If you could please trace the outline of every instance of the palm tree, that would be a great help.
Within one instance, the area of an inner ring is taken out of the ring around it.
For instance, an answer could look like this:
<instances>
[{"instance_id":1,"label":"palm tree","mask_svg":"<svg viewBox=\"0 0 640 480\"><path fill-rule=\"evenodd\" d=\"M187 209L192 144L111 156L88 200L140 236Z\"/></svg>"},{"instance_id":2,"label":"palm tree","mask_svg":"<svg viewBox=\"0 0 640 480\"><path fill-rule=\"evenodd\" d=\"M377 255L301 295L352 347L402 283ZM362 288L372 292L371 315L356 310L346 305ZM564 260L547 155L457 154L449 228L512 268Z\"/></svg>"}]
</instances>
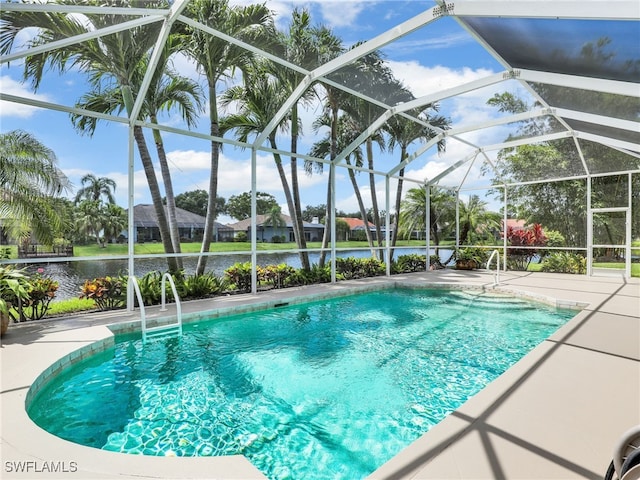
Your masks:
<instances>
[{"instance_id":1,"label":"palm tree","mask_svg":"<svg viewBox=\"0 0 640 480\"><path fill-rule=\"evenodd\" d=\"M10 235L17 239L21 240L33 233L41 243L51 244L62 225L62 220L51 199L68 190L70 186L68 179L56 166L57 160L54 152L28 133L20 130L15 130L0 134L0 216Z\"/></svg>"},{"instance_id":2,"label":"palm tree","mask_svg":"<svg viewBox=\"0 0 640 480\"><path fill-rule=\"evenodd\" d=\"M234 130L239 141L248 142L250 136L258 134L263 131L280 107L285 98L286 93L281 87L277 78L269 75L261 63L257 63L251 68L247 68L244 77L244 84L229 88L221 96L220 100L221 106L226 107L233 103L237 104L238 112L221 118L220 128L223 132ZM285 196L289 212L295 212L294 200L280 153L274 152L273 156ZM275 130L269 133L268 140L273 150L278 150L278 146L276 141L277 131ZM280 124L282 129L286 128L288 117ZM298 234L296 240L303 236Z\"/></svg>"},{"instance_id":3,"label":"palm tree","mask_svg":"<svg viewBox=\"0 0 640 480\"><path fill-rule=\"evenodd\" d=\"M459 240L460 245L474 241L476 235L485 233L500 228L500 218L498 213L491 212L486 209L488 202L481 200L478 195L471 195L466 203L460 201L459 216L460 233Z\"/></svg>"},{"instance_id":4,"label":"palm tree","mask_svg":"<svg viewBox=\"0 0 640 480\"><path fill-rule=\"evenodd\" d=\"M344 149L354 141L358 135L358 130L354 127L352 118L347 115L342 115L337 122L337 131L335 141L332 140L333 131L329 131L325 137L321 139L313 145L309 155L319 158L328 158L331 154L332 146L340 150ZM370 247L372 247L371 253L374 258L377 252L373 249L373 241L371 232L368 226L368 217L365 205L356 178L356 171L352 168L347 168L349 178L352 184L359 208L362 219L365 225L365 233ZM363 162L362 148L358 147L351 152L345 159L345 163L351 167L353 161L355 166L361 167ZM314 127L317 131L321 126L328 126L333 122L326 114L314 121ZM315 169L322 169L323 163L318 163ZM330 226L325 222L325 232Z\"/></svg>"},{"instance_id":5,"label":"palm tree","mask_svg":"<svg viewBox=\"0 0 640 480\"><path fill-rule=\"evenodd\" d=\"M430 235L433 240L437 250L441 238L451 227L455 222L455 197L450 191L432 185L429 189L430 193L429 210L430 223L429 227ZM426 231L426 199L427 187L411 188L401 204L399 219L399 235L409 239L414 231Z\"/></svg>"},{"instance_id":6,"label":"palm tree","mask_svg":"<svg viewBox=\"0 0 640 480\"><path fill-rule=\"evenodd\" d=\"M115 239L127 228L128 220L126 211L121 207L110 203L103 206L103 217L104 221L103 230L104 236L106 240Z\"/></svg>"},{"instance_id":7,"label":"palm tree","mask_svg":"<svg viewBox=\"0 0 640 480\"><path fill-rule=\"evenodd\" d=\"M176 34L168 37L166 45L161 54L141 109L141 116L148 117L152 124L158 124L158 113L176 107L189 128L194 126L197 120L197 113L201 108L201 93L197 83L176 73L169 65L170 57L180 49L182 36ZM166 198L167 222L174 253L181 253L179 230L177 222L175 198L172 185L172 181L161 132L154 128L152 132L157 151ZM82 97L77 106L84 109L107 113L120 112L125 108L124 99L119 88L108 87L103 89L97 88ZM71 119L79 130L92 134L98 120L97 118L74 115ZM141 61L137 70L131 81L133 91L138 93L146 72L150 55L146 55ZM177 271L182 269L181 257L175 257Z\"/></svg>"},{"instance_id":8,"label":"palm tree","mask_svg":"<svg viewBox=\"0 0 640 480\"><path fill-rule=\"evenodd\" d=\"M236 68L247 64L251 57L250 52L197 28L191 28L188 34L190 40L187 45L187 53L196 63L201 73L205 76L207 81L210 118L209 134L214 137L220 137L219 118L217 99L217 83ZM273 24L271 12L265 5L230 6L228 0L194 0L188 4L186 15L201 24L241 40L250 40L259 37L273 38ZM217 214L216 207L217 189L220 143L212 139L211 144L211 164L207 211L202 244L201 253L208 252L213 238L213 228ZM206 255L201 255L196 266L196 275L204 274L207 259Z\"/></svg>"},{"instance_id":9,"label":"palm tree","mask_svg":"<svg viewBox=\"0 0 640 480\"><path fill-rule=\"evenodd\" d=\"M420 140L428 140L435 137L436 133L431 129L419 123L400 116L395 116L385 123L384 129L390 136L388 144L389 149L394 150L398 145L400 148L399 164L402 164L408 157L408 148L414 142ZM442 129L448 128L450 123L447 119L439 115L433 116L429 115L428 110L431 109L438 110L437 104L427 107L416 115L417 118L437 128ZM403 165L398 172L398 179L395 202L395 210L398 217L400 213L402 197L403 183L405 169ZM399 229L399 221L397 220L393 231L392 240L392 248L396 245ZM437 147L439 152L445 151L445 141L439 141ZM393 258L393 249L391 255Z\"/></svg>"},{"instance_id":10,"label":"palm tree","mask_svg":"<svg viewBox=\"0 0 640 480\"><path fill-rule=\"evenodd\" d=\"M99 200L82 200L78 205L76 210L75 223L76 230L86 236L94 236L96 242L99 246L103 246L100 235L106 223L104 212L102 208L102 202Z\"/></svg>"},{"instance_id":11,"label":"palm tree","mask_svg":"<svg viewBox=\"0 0 640 480\"><path fill-rule=\"evenodd\" d=\"M275 232L279 232L282 228L286 227L286 221L282 218L282 214L281 209L279 205L274 205L270 210L266 218L263 223L268 226L272 226Z\"/></svg>"},{"instance_id":12,"label":"palm tree","mask_svg":"<svg viewBox=\"0 0 640 480\"><path fill-rule=\"evenodd\" d=\"M81 179L82 188L80 188L76 194L74 201L75 203L79 203L82 199L98 201L103 195L109 203L114 204L115 200L112 190L115 191L116 187L116 182L112 179L105 177L97 177L92 174L86 174Z\"/></svg>"},{"instance_id":13,"label":"palm tree","mask_svg":"<svg viewBox=\"0 0 640 480\"><path fill-rule=\"evenodd\" d=\"M132 85L142 60L153 47L162 25L156 22L66 46L64 50L55 50L25 57L25 78L31 79L34 90L38 88L46 66L61 70L76 68L89 74L94 89L101 90L103 86L114 85L119 89L127 115L131 116L135 100ZM28 44L33 47L106 28L137 17L133 16L85 13L82 19L55 12L36 12L25 14L7 13L3 18L9 34L4 37L0 48L5 51L10 50L17 35L26 28L35 27L39 29L37 34ZM163 204L151 157L147 147L141 126L137 125L133 127L134 139L137 145L151 194L165 252L170 254L174 252ZM140 7L168 7L167 1L159 0L152 3L146 0L123 0L123 6ZM170 271L178 271L175 256L167 258ZM102 5L96 0L86 2L96 6Z\"/></svg>"}]
</instances>

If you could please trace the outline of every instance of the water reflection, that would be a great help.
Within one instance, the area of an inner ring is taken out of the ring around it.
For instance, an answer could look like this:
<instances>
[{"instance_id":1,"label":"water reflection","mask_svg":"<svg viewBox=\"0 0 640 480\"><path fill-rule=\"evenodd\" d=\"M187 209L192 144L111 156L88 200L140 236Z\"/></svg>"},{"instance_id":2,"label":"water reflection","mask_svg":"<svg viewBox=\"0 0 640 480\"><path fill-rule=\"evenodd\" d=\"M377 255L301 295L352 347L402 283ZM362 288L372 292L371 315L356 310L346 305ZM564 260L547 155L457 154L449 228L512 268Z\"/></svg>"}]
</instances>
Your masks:
<instances>
[{"instance_id":1,"label":"water reflection","mask_svg":"<svg viewBox=\"0 0 640 480\"><path fill-rule=\"evenodd\" d=\"M28 268L29 272L35 272L40 268L44 270L44 275L48 275L59 282L59 288L55 300L63 300L80 296L80 289L85 280L108 275L116 275L120 273L127 273L128 265L127 260L101 258L96 260L86 261L30 264ZM209 257L206 269L221 277L225 270L236 263L251 261L251 256L247 253L215 256ZM285 263L295 268L301 268L299 255L295 253L258 253L257 261L259 265L265 265ZM134 264L135 274L139 277L151 271L166 271L167 265L166 260L162 258L152 258L148 259L136 259ZM366 258L370 256L370 250L345 250L337 253L338 257L347 257ZM185 273L190 274L196 273L197 257L188 257L183 259ZM425 249L412 248L408 249L397 250L395 258L400 255L413 254L424 255ZM443 261L449 258L451 251L440 249L440 256ZM319 253L309 253L311 264L319 262Z\"/></svg>"}]
</instances>

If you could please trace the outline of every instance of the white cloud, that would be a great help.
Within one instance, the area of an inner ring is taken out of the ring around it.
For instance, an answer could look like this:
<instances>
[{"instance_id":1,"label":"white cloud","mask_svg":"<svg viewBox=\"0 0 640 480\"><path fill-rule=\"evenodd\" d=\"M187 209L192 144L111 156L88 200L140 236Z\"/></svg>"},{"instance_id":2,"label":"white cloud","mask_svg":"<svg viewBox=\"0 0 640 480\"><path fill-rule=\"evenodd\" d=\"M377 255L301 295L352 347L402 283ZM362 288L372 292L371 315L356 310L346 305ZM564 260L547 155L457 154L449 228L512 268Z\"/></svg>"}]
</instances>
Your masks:
<instances>
[{"instance_id":1,"label":"white cloud","mask_svg":"<svg viewBox=\"0 0 640 480\"><path fill-rule=\"evenodd\" d=\"M43 101L50 101L49 96L42 94L35 94L25 85L13 79L9 75L4 75L0 77L0 88L4 94L14 95L14 96ZM39 111L38 108L23 104L6 101L0 101L0 117L16 117L25 119L31 117Z\"/></svg>"},{"instance_id":2,"label":"white cloud","mask_svg":"<svg viewBox=\"0 0 640 480\"><path fill-rule=\"evenodd\" d=\"M335 28L349 26L355 24L357 17L365 7L367 2L351 1L343 1L339 2L331 1L321 3L320 7L323 18L330 28Z\"/></svg>"}]
</instances>

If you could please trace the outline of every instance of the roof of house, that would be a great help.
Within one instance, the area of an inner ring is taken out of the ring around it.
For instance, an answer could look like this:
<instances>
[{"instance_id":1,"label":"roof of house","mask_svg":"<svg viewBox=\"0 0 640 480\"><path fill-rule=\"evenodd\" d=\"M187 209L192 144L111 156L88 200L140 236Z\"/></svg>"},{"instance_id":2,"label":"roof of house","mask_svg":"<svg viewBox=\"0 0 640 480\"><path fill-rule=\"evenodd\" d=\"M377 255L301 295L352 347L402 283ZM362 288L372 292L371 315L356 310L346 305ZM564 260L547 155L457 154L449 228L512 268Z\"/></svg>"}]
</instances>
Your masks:
<instances>
[{"instance_id":1,"label":"roof of house","mask_svg":"<svg viewBox=\"0 0 640 480\"><path fill-rule=\"evenodd\" d=\"M349 226L350 230L358 230L366 228L364 222L362 219L349 217L338 217L337 220L341 220L346 222ZM375 228L375 225L371 222L367 222L370 229L371 228Z\"/></svg>"},{"instance_id":2,"label":"roof of house","mask_svg":"<svg viewBox=\"0 0 640 480\"><path fill-rule=\"evenodd\" d=\"M251 219L247 219L234 223L227 226L232 228L236 231L249 231L251 224ZM261 214L263 215L256 215L256 224L258 227L263 226L271 226L269 225L264 225L270 215ZM312 228L320 229L324 229L324 225L319 223L312 223L303 221L303 227L307 229ZM285 223L287 228L292 228L293 226L292 219L289 215L281 214L281 218Z\"/></svg>"},{"instance_id":3,"label":"roof of house","mask_svg":"<svg viewBox=\"0 0 640 480\"><path fill-rule=\"evenodd\" d=\"M158 226L157 217L155 211L154 206L150 204L139 204L134 206L134 225L137 227L153 228ZM205 222L205 217L199 215L180 208L176 208L177 223L179 228L204 228ZM215 221L215 228L219 230L228 229L231 227Z\"/></svg>"}]
</instances>

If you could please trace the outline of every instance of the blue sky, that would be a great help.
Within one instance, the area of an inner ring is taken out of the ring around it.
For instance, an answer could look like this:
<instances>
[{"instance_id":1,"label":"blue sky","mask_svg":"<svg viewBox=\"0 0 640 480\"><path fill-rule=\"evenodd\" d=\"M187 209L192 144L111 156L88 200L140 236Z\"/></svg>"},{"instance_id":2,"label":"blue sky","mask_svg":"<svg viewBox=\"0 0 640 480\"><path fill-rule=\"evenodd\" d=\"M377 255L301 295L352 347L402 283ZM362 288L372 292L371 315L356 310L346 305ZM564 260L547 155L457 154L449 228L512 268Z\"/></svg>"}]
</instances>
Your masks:
<instances>
[{"instance_id":1,"label":"blue sky","mask_svg":"<svg viewBox=\"0 0 640 480\"><path fill-rule=\"evenodd\" d=\"M82 136L74 131L68 114L2 102L0 113L1 131L22 129L33 134L56 153L60 167L76 187L80 188L80 178L87 173L117 181L116 202L127 208L127 127L121 124L100 123L93 137ZM453 19L443 18L393 43L384 50L389 66L417 97L484 77L504 69ZM287 26L293 7L306 7L310 9L313 21L331 27L347 46L359 41L370 39L432 6L433 2L409 1L300 2L270 1L266 4L278 14L278 26ZM172 170L175 194L208 187L209 142L173 134L163 134ZM30 85L21 83L22 67L17 61L9 67L3 65L0 70L2 92L72 106L88 89L83 75L72 72L63 76L49 71L37 93L31 92ZM450 117L455 125L481 122L499 114L485 103L495 92L514 91L516 86L505 83L451 100L442 101L440 113ZM221 161L218 194L226 198L250 190L250 152L225 145ZM432 177L470 151L470 147L458 143L448 145L447 154L440 156L432 149L408 168L408 176L417 179ZM259 153L258 170L258 190L273 194L286 210L286 204L271 154ZM318 174L308 176L300 172L303 206L326 203L326 177ZM358 208L346 172L338 170L337 209L355 213ZM305 133L299 150L306 154L314 139L310 126L312 120L321 110L318 101L304 110ZM147 183L136 153L134 203L150 203ZM384 171L397 162L399 152L376 154L376 167ZM178 59L176 65L181 73L202 82L189 62ZM367 174L359 173L358 178L366 204L371 206ZM381 178L376 188L381 206L384 210L384 183ZM203 132L208 130L208 117L203 113L196 129ZM176 116L167 116L162 122L174 126L181 126ZM498 129L494 133L496 144L506 137L506 131ZM464 175L467 169L461 169L450 180L457 183ZM220 221L226 222L234 220L221 216ZM476 174L480 164L472 166ZM287 144L283 142L280 148L287 149Z\"/></svg>"}]
</instances>

